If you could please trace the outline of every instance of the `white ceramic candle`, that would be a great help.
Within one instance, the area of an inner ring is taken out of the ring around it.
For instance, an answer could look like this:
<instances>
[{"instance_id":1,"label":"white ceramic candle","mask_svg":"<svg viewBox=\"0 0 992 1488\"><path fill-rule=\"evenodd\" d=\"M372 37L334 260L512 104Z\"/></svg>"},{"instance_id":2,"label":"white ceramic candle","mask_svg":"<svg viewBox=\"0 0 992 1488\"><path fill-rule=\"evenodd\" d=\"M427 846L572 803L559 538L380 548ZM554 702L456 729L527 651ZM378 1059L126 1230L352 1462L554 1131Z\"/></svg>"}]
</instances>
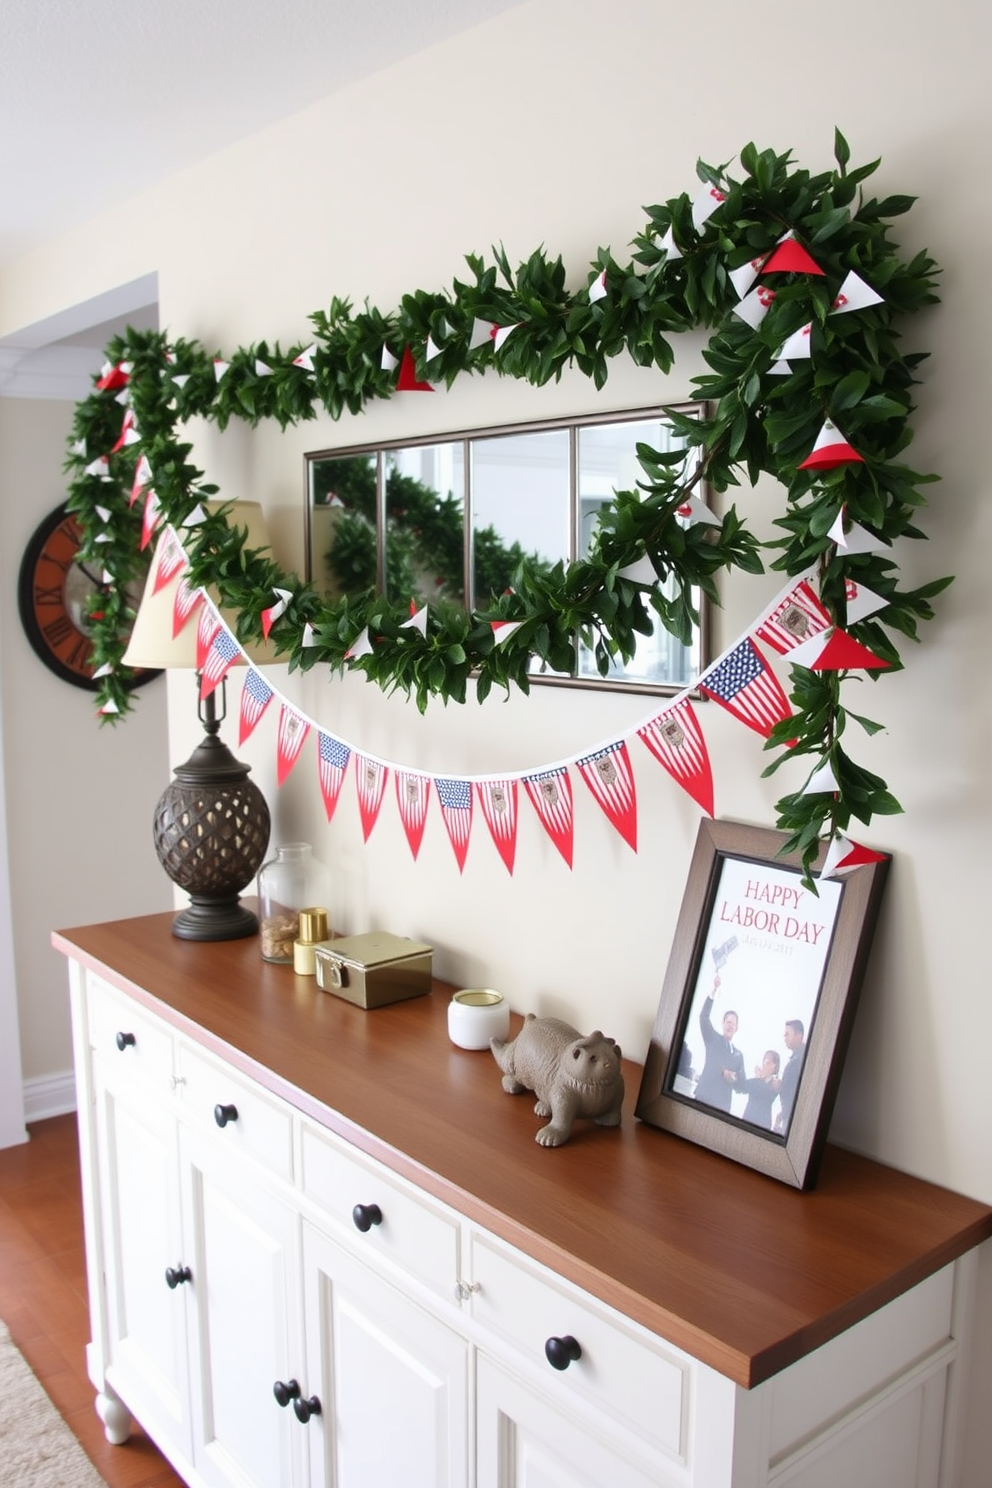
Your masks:
<instances>
[{"instance_id":1,"label":"white ceramic candle","mask_svg":"<svg viewBox=\"0 0 992 1488\"><path fill-rule=\"evenodd\" d=\"M454 993L448 1008L448 1031L452 1042L461 1048L473 1050L488 1049L492 1038L504 1039L509 1035L510 1017L508 1006L500 993L491 989L464 989Z\"/></svg>"}]
</instances>

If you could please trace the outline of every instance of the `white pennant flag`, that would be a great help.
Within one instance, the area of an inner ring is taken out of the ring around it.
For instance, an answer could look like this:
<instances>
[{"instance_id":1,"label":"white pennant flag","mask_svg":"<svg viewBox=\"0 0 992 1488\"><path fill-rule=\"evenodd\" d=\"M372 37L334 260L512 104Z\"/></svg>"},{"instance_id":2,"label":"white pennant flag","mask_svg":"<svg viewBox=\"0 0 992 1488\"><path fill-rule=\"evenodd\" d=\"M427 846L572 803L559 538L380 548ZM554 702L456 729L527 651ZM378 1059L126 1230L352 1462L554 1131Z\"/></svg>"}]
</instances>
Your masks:
<instances>
[{"instance_id":1,"label":"white pennant flag","mask_svg":"<svg viewBox=\"0 0 992 1488\"><path fill-rule=\"evenodd\" d=\"M313 358L316 351L316 345L313 344L293 359L293 365L309 372L314 372L314 367Z\"/></svg>"},{"instance_id":2,"label":"white pennant flag","mask_svg":"<svg viewBox=\"0 0 992 1488\"><path fill-rule=\"evenodd\" d=\"M810 344L811 340L812 322L809 322L791 334L782 345L776 355L779 360L796 360L810 357L811 353Z\"/></svg>"},{"instance_id":3,"label":"white pennant flag","mask_svg":"<svg viewBox=\"0 0 992 1488\"><path fill-rule=\"evenodd\" d=\"M884 302L883 297L872 288L852 270L843 281L829 313L838 314L862 309L871 305Z\"/></svg>"},{"instance_id":4,"label":"white pennant flag","mask_svg":"<svg viewBox=\"0 0 992 1488\"><path fill-rule=\"evenodd\" d=\"M425 347L425 363L432 361L440 355L442 348L438 347L429 333L428 335Z\"/></svg>"},{"instance_id":5,"label":"white pennant flag","mask_svg":"<svg viewBox=\"0 0 992 1488\"><path fill-rule=\"evenodd\" d=\"M101 456L85 467L84 474L98 477L103 480L109 480L109 459L105 456Z\"/></svg>"},{"instance_id":6,"label":"white pennant flag","mask_svg":"<svg viewBox=\"0 0 992 1488\"><path fill-rule=\"evenodd\" d=\"M494 347L496 351L500 350L519 323L517 323L507 326L501 326L496 328L494 338Z\"/></svg>"},{"instance_id":7,"label":"white pennant flag","mask_svg":"<svg viewBox=\"0 0 992 1488\"><path fill-rule=\"evenodd\" d=\"M493 338L496 328L492 323L475 317L473 324L469 346L469 350L475 350L488 342Z\"/></svg>"},{"instance_id":8,"label":"white pennant flag","mask_svg":"<svg viewBox=\"0 0 992 1488\"><path fill-rule=\"evenodd\" d=\"M671 262L682 259L683 255L680 249L674 239L672 226L670 226L659 244L660 250L666 253L667 260Z\"/></svg>"},{"instance_id":9,"label":"white pennant flag","mask_svg":"<svg viewBox=\"0 0 992 1488\"><path fill-rule=\"evenodd\" d=\"M676 509L676 515L690 526L700 523L721 526L721 520L695 493L691 493L687 500Z\"/></svg>"},{"instance_id":10,"label":"white pennant flag","mask_svg":"<svg viewBox=\"0 0 992 1488\"><path fill-rule=\"evenodd\" d=\"M255 375L261 378L272 375L273 368L260 359L256 357L254 365Z\"/></svg>"},{"instance_id":11,"label":"white pennant flag","mask_svg":"<svg viewBox=\"0 0 992 1488\"><path fill-rule=\"evenodd\" d=\"M830 760L826 759L812 774L800 794L805 795L836 792L839 788Z\"/></svg>"},{"instance_id":12,"label":"white pennant flag","mask_svg":"<svg viewBox=\"0 0 992 1488\"><path fill-rule=\"evenodd\" d=\"M213 359L213 368L216 381L219 383L230 367L230 362L218 358ZM175 378L174 381L179 382L180 378Z\"/></svg>"},{"instance_id":13,"label":"white pennant flag","mask_svg":"<svg viewBox=\"0 0 992 1488\"><path fill-rule=\"evenodd\" d=\"M381 370L388 372L394 371L399 364L399 358L394 355L384 343L382 349L380 359L380 366Z\"/></svg>"},{"instance_id":14,"label":"white pennant flag","mask_svg":"<svg viewBox=\"0 0 992 1488\"><path fill-rule=\"evenodd\" d=\"M760 325L775 297L775 292L763 285L752 291L731 311L754 329Z\"/></svg>"},{"instance_id":15,"label":"white pennant flag","mask_svg":"<svg viewBox=\"0 0 992 1488\"><path fill-rule=\"evenodd\" d=\"M311 623L307 621L304 626L301 642L302 648L310 648L318 644L317 635Z\"/></svg>"},{"instance_id":16,"label":"white pennant flag","mask_svg":"<svg viewBox=\"0 0 992 1488\"><path fill-rule=\"evenodd\" d=\"M717 187L708 183L694 201L692 209L692 220L698 233L703 226L726 199L726 194Z\"/></svg>"},{"instance_id":17,"label":"white pennant flag","mask_svg":"<svg viewBox=\"0 0 992 1488\"><path fill-rule=\"evenodd\" d=\"M769 255L765 254L749 261L728 273L728 277L736 292L739 299L743 299L751 288L761 271L763 265Z\"/></svg>"},{"instance_id":18,"label":"white pennant flag","mask_svg":"<svg viewBox=\"0 0 992 1488\"><path fill-rule=\"evenodd\" d=\"M419 610L415 610L409 619L402 623L401 628L411 628L416 630L425 638L426 634L428 615L428 605L424 604Z\"/></svg>"},{"instance_id":19,"label":"white pennant flag","mask_svg":"<svg viewBox=\"0 0 992 1488\"><path fill-rule=\"evenodd\" d=\"M366 626L345 653L345 659L356 659L372 653L373 647Z\"/></svg>"},{"instance_id":20,"label":"white pennant flag","mask_svg":"<svg viewBox=\"0 0 992 1488\"><path fill-rule=\"evenodd\" d=\"M202 503L198 503L187 515L181 525L185 528L191 528L200 525L206 520L207 513Z\"/></svg>"},{"instance_id":21,"label":"white pennant flag","mask_svg":"<svg viewBox=\"0 0 992 1488\"><path fill-rule=\"evenodd\" d=\"M593 281L589 288L589 299L592 304L602 299L607 295L606 270L603 270Z\"/></svg>"},{"instance_id":22,"label":"white pennant flag","mask_svg":"<svg viewBox=\"0 0 992 1488\"><path fill-rule=\"evenodd\" d=\"M829 531L828 537L848 554L858 554L875 552L885 550L889 544L857 523L852 523L846 532L844 526L844 513L842 509Z\"/></svg>"},{"instance_id":23,"label":"white pennant flag","mask_svg":"<svg viewBox=\"0 0 992 1488\"><path fill-rule=\"evenodd\" d=\"M172 374L172 380L176 387L180 389L184 388L190 379L190 374Z\"/></svg>"},{"instance_id":24,"label":"white pennant flag","mask_svg":"<svg viewBox=\"0 0 992 1488\"><path fill-rule=\"evenodd\" d=\"M866 587L848 579L845 583L845 590L847 606L847 624L852 625L876 613L887 606L889 601Z\"/></svg>"},{"instance_id":25,"label":"white pennant flag","mask_svg":"<svg viewBox=\"0 0 992 1488\"><path fill-rule=\"evenodd\" d=\"M635 583L649 587L653 587L658 581L658 574L649 556L645 553L640 559L618 570L618 576Z\"/></svg>"}]
</instances>

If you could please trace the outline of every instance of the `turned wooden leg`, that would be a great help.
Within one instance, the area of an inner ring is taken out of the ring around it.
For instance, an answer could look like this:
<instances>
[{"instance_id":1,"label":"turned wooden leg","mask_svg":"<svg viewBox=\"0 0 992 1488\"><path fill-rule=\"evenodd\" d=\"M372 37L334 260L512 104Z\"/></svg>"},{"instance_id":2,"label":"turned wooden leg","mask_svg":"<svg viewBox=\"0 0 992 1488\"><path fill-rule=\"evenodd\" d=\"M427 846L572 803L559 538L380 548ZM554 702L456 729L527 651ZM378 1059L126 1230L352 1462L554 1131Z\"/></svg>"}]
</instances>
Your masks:
<instances>
[{"instance_id":1,"label":"turned wooden leg","mask_svg":"<svg viewBox=\"0 0 992 1488\"><path fill-rule=\"evenodd\" d=\"M107 1441L113 1445L121 1445L129 1439L132 1423L131 1413L123 1403L109 1387L105 1385L103 1391L97 1394L95 1401L96 1412L103 1423Z\"/></svg>"}]
</instances>

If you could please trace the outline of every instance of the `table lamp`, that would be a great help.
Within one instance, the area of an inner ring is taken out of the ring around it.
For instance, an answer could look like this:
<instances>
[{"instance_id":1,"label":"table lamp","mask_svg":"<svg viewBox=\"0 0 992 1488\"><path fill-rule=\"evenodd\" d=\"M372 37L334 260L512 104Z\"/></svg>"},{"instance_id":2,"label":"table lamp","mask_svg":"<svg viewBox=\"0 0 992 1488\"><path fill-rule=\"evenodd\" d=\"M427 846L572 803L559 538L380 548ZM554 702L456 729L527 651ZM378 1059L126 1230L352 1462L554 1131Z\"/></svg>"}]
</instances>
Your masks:
<instances>
[{"instance_id":1,"label":"table lamp","mask_svg":"<svg viewBox=\"0 0 992 1488\"><path fill-rule=\"evenodd\" d=\"M237 761L218 733L225 714L225 684L200 699L200 675L196 673L198 713L205 735L186 763L178 766L155 808L152 831L157 855L169 878L190 896L190 906L175 916L171 931L180 938L202 941L232 940L255 934L258 928L257 916L240 903L239 894L253 879L264 858L270 834L270 812L260 789L249 778L250 766ZM191 618L177 636L173 634L173 605L181 573L154 592L159 552L155 553L124 659L127 665L164 669L187 668L196 672L196 621ZM210 508L226 507L230 526L247 529L246 548L268 548L264 517L259 502L205 503ZM248 661L274 661L275 655L269 646L245 647Z\"/></svg>"}]
</instances>

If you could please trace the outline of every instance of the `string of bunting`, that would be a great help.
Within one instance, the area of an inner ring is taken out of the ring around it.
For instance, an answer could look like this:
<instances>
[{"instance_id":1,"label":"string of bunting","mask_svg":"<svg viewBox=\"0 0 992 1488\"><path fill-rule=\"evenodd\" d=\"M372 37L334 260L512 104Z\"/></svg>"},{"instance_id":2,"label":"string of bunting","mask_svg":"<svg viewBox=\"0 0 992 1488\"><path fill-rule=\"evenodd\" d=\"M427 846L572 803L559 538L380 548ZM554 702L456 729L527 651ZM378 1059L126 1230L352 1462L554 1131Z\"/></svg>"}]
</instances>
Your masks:
<instances>
[{"instance_id":1,"label":"string of bunting","mask_svg":"<svg viewBox=\"0 0 992 1488\"><path fill-rule=\"evenodd\" d=\"M538 250L513 272L502 250L466 260L475 279L445 292L414 291L390 314L338 300L312 316L313 340L286 353L262 341L223 356L156 332L129 332L113 341L92 395L77 406L69 455L69 505L81 517L87 553L102 563L102 583L91 608L101 720L115 721L133 705L122 663L128 584L157 531L184 528L216 490L190 462L178 429L189 417L293 424L317 412L358 414L375 398L429 393L465 374L491 369L541 385L572 364L602 387L611 357L621 354L667 373L675 362L669 336L696 326L713 329L704 354L709 370L692 381L707 413L697 421L670 409L667 417L697 458L688 477L682 459L637 447L644 479L604 507L587 554L548 573L521 564L508 591L475 613L437 604L409 610L375 594L329 601L246 544L224 512L198 515L175 563L185 565L182 603L196 609L196 593L207 585L238 618L204 641L204 682L225 674L231 648L266 635L294 668L356 669L385 690L403 689L423 709L431 696L463 702L470 682L480 703L494 687L527 689L534 663L561 670L580 634L604 675L657 621L686 641L696 620L694 592L717 602L720 571L762 572L762 554L790 578L776 611L765 615L704 672L699 689L761 735L775 755L765 774L804 754L814 766L805 786L776 802L777 821L808 870L826 837L833 868L865 851L847 836L849 824L902 809L883 780L853 760L841 740L852 719L870 736L881 726L842 705L840 684L900 669L896 634L914 640L946 578L907 592L899 586L895 544L925 535L914 524L929 477L905 466L912 389L922 354L902 352L894 321L934 301L935 264L924 252L905 263L889 238L889 222L911 206L909 197L865 198L862 187L879 162L849 170L849 146L835 133L835 169L813 176L785 155L744 146L739 181L725 168L696 164L703 189L653 207L626 266L601 247L585 287L571 291L562 262ZM444 780L355 753L363 826L368 836L392 772L411 846L420 843L432 781L461 866L475 799L511 867L519 780L565 859L571 855L571 767L583 775L619 831L634 845L633 782L625 740L612 740L576 758L506 780ZM704 809L713 811L709 758L690 698L682 694L635 732ZM718 519L698 494L703 480L717 493L766 474L786 492L779 537L761 545L732 506ZM279 735L280 776L285 779L312 725L283 703ZM345 743L317 730L332 800ZM787 693L760 647L787 657L791 671Z\"/></svg>"}]
</instances>

